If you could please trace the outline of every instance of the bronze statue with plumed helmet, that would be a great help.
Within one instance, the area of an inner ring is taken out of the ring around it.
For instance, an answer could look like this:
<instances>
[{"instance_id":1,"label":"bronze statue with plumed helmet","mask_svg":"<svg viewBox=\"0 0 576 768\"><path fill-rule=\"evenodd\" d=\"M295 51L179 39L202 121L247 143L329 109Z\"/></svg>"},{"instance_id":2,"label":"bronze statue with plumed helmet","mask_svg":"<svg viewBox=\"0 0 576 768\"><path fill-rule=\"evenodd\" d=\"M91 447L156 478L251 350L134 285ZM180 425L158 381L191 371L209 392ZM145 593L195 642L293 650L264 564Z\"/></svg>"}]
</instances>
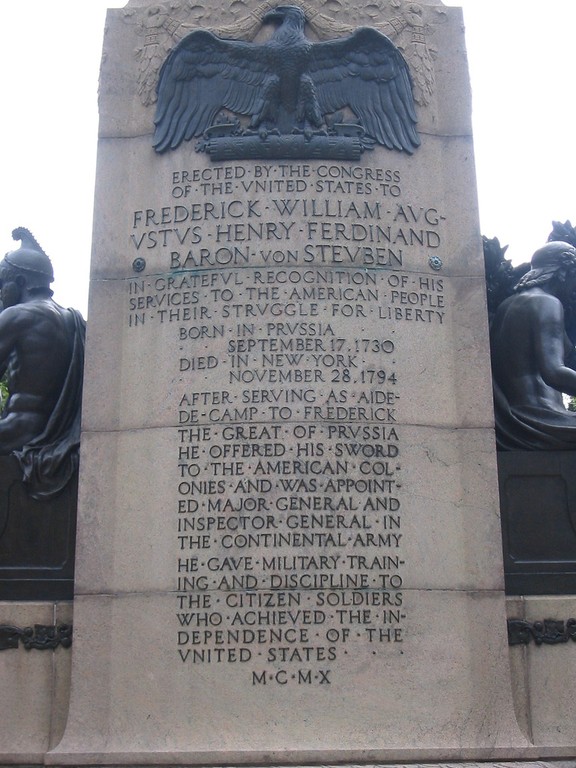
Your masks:
<instances>
[{"instance_id":1,"label":"bronze statue with plumed helmet","mask_svg":"<svg viewBox=\"0 0 576 768\"><path fill-rule=\"evenodd\" d=\"M13 237L22 241L20 247L6 254L0 265L0 295L3 307L0 313L0 375L7 377L8 397L0 416L0 455L13 455L21 465L23 479L34 498L48 498L59 493L77 470L80 429L80 412L84 354L85 322L78 311L61 307L53 300L50 286L54 279L52 263L29 230L21 227L13 231Z\"/></svg>"},{"instance_id":2,"label":"bronze statue with plumed helmet","mask_svg":"<svg viewBox=\"0 0 576 768\"><path fill-rule=\"evenodd\" d=\"M25 228L21 227L13 230L12 237L16 240L21 240L21 246L16 249L5 254L4 258L0 263L0 280L15 279L18 274L24 279L29 290L34 291L38 289L51 291L50 285L54 280L53 266L49 257L40 246L30 231Z\"/></svg>"}]
</instances>

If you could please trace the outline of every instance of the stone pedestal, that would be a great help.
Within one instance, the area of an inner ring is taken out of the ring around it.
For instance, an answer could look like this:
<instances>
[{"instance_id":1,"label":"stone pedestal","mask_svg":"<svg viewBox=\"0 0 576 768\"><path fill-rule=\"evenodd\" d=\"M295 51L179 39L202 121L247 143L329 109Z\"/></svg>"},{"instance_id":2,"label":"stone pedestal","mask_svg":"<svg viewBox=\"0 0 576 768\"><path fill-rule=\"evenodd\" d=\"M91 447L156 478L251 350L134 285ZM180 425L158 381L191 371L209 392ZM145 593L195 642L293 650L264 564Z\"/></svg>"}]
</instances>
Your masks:
<instances>
[{"instance_id":1,"label":"stone pedestal","mask_svg":"<svg viewBox=\"0 0 576 768\"><path fill-rule=\"evenodd\" d=\"M519 723L535 748L535 753L545 753L558 758L574 755L575 730L574 721L574 703L571 695L576 679L576 643L570 627L576 620L576 601L573 596L532 595L524 597L511 597L507 599L508 614L511 619L521 623L528 630L529 638L524 636L524 642L512 646L509 651L511 663L515 708Z\"/></svg>"},{"instance_id":2,"label":"stone pedestal","mask_svg":"<svg viewBox=\"0 0 576 768\"><path fill-rule=\"evenodd\" d=\"M502 521L506 588L508 593L519 595L576 594L576 453L561 451L511 451L498 453L500 499Z\"/></svg>"},{"instance_id":3,"label":"stone pedestal","mask_svg":"<svg viewBox=\"0 0 576 768\"><path fill-rule=\"evenodd\" d=\"M0 456L0 600L69 600L73 597L74 575L74 560L78 482L77 474L62 491L55 498L38 500L31 497L26 486L22 481L22 472L15 458L11 456ZM4 620L0 614L0 625Z\"/></svg>"},{"instance_id":4,"label":"stone pedestal","mask_svg":"<svg viewBox=\"0 0 576 768\"><path fill-rule=\"evenodd\" d=\"M46 634L52 632L60 638L64 634L57 629L69 628L72 620L72 603L0 601L0 690L2 694L0 701L0 765L42 765L47 751L59 743L66 723L70 688L71 651L67 643L46 641Z\"/></svg>"}]
</instances>

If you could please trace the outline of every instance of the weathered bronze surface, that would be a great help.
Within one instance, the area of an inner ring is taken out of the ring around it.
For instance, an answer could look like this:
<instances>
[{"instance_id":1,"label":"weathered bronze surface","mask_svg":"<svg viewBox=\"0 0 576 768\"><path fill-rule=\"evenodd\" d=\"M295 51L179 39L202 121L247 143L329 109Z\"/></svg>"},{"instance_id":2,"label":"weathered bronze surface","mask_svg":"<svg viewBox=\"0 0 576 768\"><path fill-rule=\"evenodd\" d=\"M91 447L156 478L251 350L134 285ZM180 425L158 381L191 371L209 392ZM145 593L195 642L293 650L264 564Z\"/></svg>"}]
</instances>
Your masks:
<instances>
[{"instance_id":1,"label":"weathered bronze surface","mask_svg":"<svg viewBox=\"0 0 576 768\"><path fill-rule=\"evenodd\" d=\"M77 469L80 426L80 413L84 350L85 322L77 311L59 306L52 298L50 284L53 280L52 266L49 259L28 231L22 228L13 232L15 239L22 239L22 247L7 254L0 264L0 295L3 307L0 317L0 375L6 375L9 395L0 419L0 455L15 455L21 467L25 482L33 498L45 498L58 494L65 486Z\"/></svg>"},{"instance_id":2,"label":"weathered bronze surface","mask_svg":"<svg viewBox=\"0 0 576 768\"><path fill-rule=\"evenodd\" d=\"M21 628L9 625L0 625L0 651L17 649L21 643L26 650L53 650L59 647L70 648L72 644L72 626L67 624L54 625L50 626L37 624L32 627Z\"/></svg>"},{"instance_id":3,"label":"weathered bronze surface","mask_svg":"<svg viewBox=\"0 0 576 768\"><path fill-rule=\"evenodd\" d=\"M576 594L576 451L499 451L498 458L501 515L503 539L505 581L507 594Z\"/></svg>"},{"instance_id":4,"label":"weathered bronze surface","mask_svg":"<svg viewBox=\"0 0 576 768\"><path fill-rule=\"evenodd\" d=\"M407 65L398 49L385 35L372 28L361 28L344 38L314 43L304 35L305 15L301 8L287 5L278 7L264 16L263 22L278 25L274 35L262 44L221 38L206 30L193 31L177 45L165 61L159 78L154 147L159 152L177 148L183 141L205 135L198 148L208 152L213 159L330 157L356 159L361 151L377 143L388 148L412 153L419 145L411 80ZM338 111L348 107L359 122L344 123ZM239 120L218 113L224 108L232 115L250 116L249 126L242 127Z\"/></svg>"},{"instance_id":5,"label":"weathered bronze surface","mask_svg":"<svg viewBox=\"0 0 576 768\"><path fill-rule=\"evenodd\" d=\"M499 448L505 450L568 450L576 448L576 415L566 410L562 393L576 395L576 354L566 329L566 313L571 310L576 283L576 249L570 244L560 241L549 243L534 254L529 271L519 280L514 293L498 306L491 324L491 347L497 443Z\"/></svg>"},{"instance_id":6,"label":"weathered bronze surface","mask_svg":"<svg viewBox=\"0 0 576 768\"><path fill-rule=\"evenodd\" d=\"M548 244L535 253L530 264L514 267L504 257L505 251L496 240L484 240L488 305L491 324L491 348L496 431L506 591L510 594L574 594L576 586L576 414L566 409L563 393L576 395L576 355L574 346L575 330L576 250L572 244L571 225L555 223ZM571 242L557 240L563 233Z\"/></svg>"},{"instance_id":7,"label":"weathered bronze surface","mask_svg":"<svg viewBox=\"0 0 576 768\"><path fill-rule=\"evenodd\" d=\"M541 621L530 622L519 619L508 619L508 636L510 645L528 645L533 641L538 646L563 644L571 640L576 642L576 621L573 617L566 620L548 619Z\"/></svg>"},{"instance_id":8,"label":"weathered bronze surface","mask_svg":"<svg viewBox=\"0 0 576 768\"><path fill-rule=\"evenodd\" d=\"M0 589L2 597L13 599L62 599L72 596L73 562L85 327L85 322L77 311L59 306L52 298L53 271L50 260L27 229L20 228L13 232L14 238L23 240L21 247L7 254L0 264L0 376L5 376L9 396L0 415Z\"/></svg>"}]
</instances>

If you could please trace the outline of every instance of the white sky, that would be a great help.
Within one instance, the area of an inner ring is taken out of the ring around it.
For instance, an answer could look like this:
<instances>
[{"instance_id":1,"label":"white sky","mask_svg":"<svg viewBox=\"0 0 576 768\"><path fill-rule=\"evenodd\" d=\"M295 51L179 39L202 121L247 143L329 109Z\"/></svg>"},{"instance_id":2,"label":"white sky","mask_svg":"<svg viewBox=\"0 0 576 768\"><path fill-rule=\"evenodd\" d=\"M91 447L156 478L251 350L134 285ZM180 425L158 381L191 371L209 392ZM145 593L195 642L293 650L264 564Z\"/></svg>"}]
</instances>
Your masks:
<instances>
[{"instance_id":1,"label":"white sky","mask_svg":"<svg viewBox=\"0 0 576 768\"><path fill-rule=\"evenodd\" d=\"M56 275L55 300L86 312L97 129L96 93L106 7L123 7L124 0L14 0L3 4L2 19L4 32L0 53L0 99L3 106L0 133L0 255L16 246L10 232L17 226L29 227L53 261ZM524 0L451 0L444 4L464 6L474 108L473 117L482 233L510 245L508 254L515 262L524 261L546 240L553 219L576 222L574 134L576 123L576 73L575 58L576 0L548 0L544 3Z\"/></svg>"}]
</instances>

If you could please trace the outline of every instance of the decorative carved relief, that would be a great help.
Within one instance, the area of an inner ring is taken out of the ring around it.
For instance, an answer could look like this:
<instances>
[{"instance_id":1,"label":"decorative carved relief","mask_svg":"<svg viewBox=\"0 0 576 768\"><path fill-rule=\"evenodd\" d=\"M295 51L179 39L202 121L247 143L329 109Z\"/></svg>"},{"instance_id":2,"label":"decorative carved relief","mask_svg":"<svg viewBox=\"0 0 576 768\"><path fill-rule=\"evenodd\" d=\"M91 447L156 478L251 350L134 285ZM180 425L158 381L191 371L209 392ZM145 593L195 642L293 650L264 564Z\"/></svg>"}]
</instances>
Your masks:
<instances>
[{"instance_id":1,"label":"decorative carved relief","mask_svg":"<svg viewBox=\"0 0 576 768\"><path fill-rule=\"evenodd\" d=\"M143 44L134 51L139 61L138 92L143 105L150 106L156 102L156 85L160 68L171 49L184 37L192 31L201 28L212 32L220 37L252 41L260 30L264 16L279 5L278 0L266 0L252 10L241 0L226 4L193 3L195 2L170 2L150 6L144 9L124 9L125 22L135 25ZM397 0L369 4L359 12L352 11L339 0L326 0L319 10L306 0L290 0L304 11L310 31L322 41L349 34L360 24L374 27L391 39L403 54L410 66L416 103L423 107L429 105L434 89L435 79L433 62L436 52L430 41L436 23L442 23L446 12L440 7L431 8L415 3L407 3ZM336 18L340 13L348 18L344 22ZM228 17L231 23L221 24Z\"/></svg>"},{"instance_id":2,"label":"decorative carved relief","mask_svg":"<svg viewBox=\"0 0 576 768\"><path fill-rule=\"evenodd\" d=\"M546 619L542 621L531 622L517 619L508 619L508 635L509 645L528 645L532 640L537 645L566 643L570 640L576 642L576 619L571 618L565 621L554 619Z\"/></svg>"},{"instance_id":3,"label":"decorative carved relief","mask_svg":"<svg viewBox=\"0 0 576 768\"><path fill-rule=\"evenodd\" d=\"M278 6L264 16L263 23L276 26L273 35L262 43L225 39L203 29L190 34L173 49L161 68L153 145L158 153L177 149L182 142L204 136L197 149L208 152L213 159L263 159L318 158L357 159L361 151L372 148L377 143L387 148L412 153L419 145L411 81L405 60L390 39L373 28L363 27L346 36L327 41L313 42L305 34L306 15L300 7ZM238 115L250 119L245 125L237 124ZM343 109L353 112L353 121L346 120ZM218 115L225 108L233 117Z\"/></svg>"},{"instance_id":4,"label":"decorative carved relief","mask_svg":"<svg viewBox=\"0 0 576 768\"><path fill-rule=\"evenodd\" d=\"M65 648L70 648L72 644L72 625L66 624L51 626L37 624L32 627L20 628L8 625L0 625L0 651L19 648L20 642L26 650L36 649L41 650L51 650L61 646Z\"/></svg>"}]
</instances>

